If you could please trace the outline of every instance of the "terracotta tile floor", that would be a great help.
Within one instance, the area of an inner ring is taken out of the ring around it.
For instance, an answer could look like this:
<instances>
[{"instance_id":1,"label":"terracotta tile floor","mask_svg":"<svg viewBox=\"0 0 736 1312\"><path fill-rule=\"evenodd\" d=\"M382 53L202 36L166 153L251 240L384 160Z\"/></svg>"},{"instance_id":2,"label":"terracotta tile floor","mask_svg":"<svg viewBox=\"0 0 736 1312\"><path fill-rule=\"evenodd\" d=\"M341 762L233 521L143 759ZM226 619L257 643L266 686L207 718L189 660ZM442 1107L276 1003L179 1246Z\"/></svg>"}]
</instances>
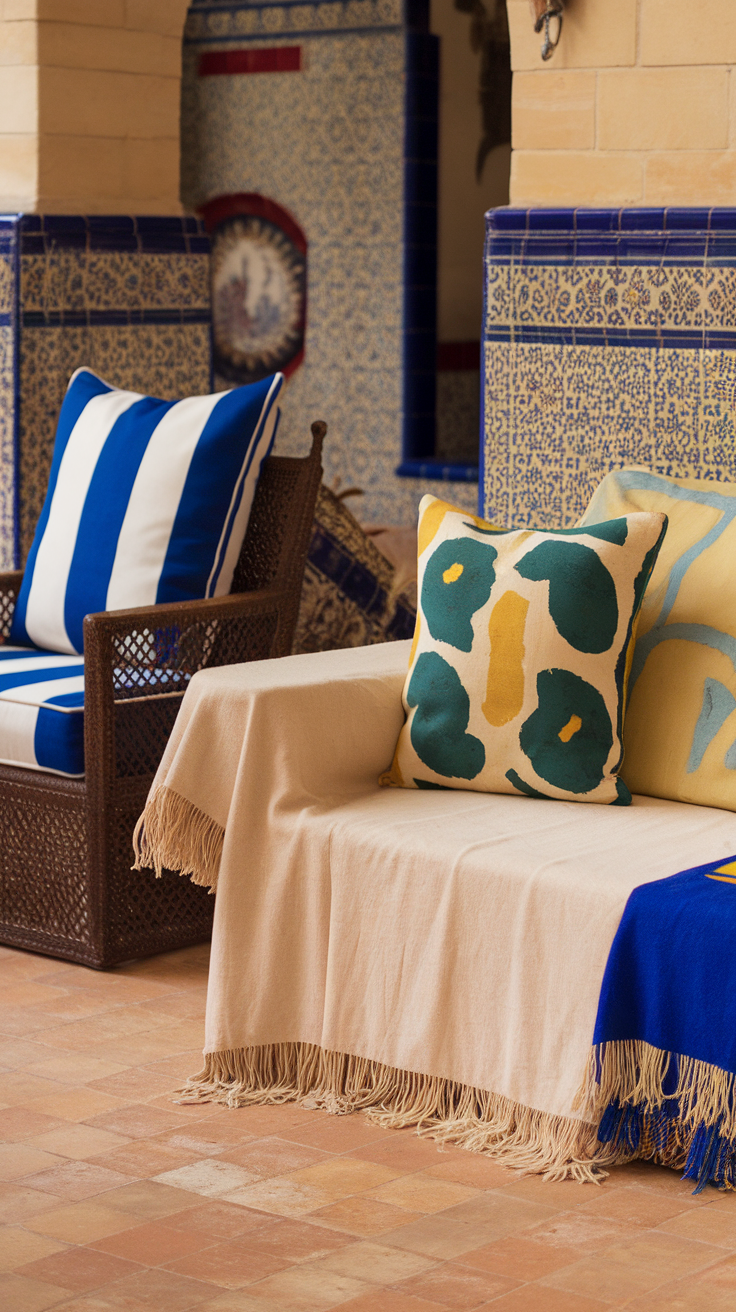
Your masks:
<instances>
[{"instance_id":1,"label":"terracotta tile floor","mask_svg":"<svg viewBox=\"0 0 736 1312\"><path fill-rule=\"evenodd\" d=\"M200 1065L208 949L192 948L102 974L0 947L0 1306L4 1312L186 1312L317 1312L338 1306L348 1312L466 1312L597 1312L624 1306L634 1312L709 1312L736 1308L736 1195L709 1190L695 1199L674 1172L641 1164L617 1169L601 1187L518 1176L485 1158L434 1144L409 1133L379 1131L359 1115L337 1118L291 1105L228 1110L215 1106L184 1107L172 1101L173 1090Z\"/></svg>"}]
</instances>

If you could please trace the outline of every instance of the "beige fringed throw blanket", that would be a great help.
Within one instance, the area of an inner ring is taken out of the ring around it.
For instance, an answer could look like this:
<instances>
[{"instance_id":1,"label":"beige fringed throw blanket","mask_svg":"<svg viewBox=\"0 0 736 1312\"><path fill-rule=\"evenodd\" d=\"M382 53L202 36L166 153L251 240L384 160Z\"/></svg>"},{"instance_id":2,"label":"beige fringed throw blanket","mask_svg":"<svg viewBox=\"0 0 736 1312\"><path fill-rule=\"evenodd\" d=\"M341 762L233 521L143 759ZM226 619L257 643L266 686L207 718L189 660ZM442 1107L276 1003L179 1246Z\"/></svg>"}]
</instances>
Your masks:
<instances>
[{"instance_id":1,"label":"beige fringed throw blanket","mask_svg":"<svg viewBox=\"0 0 736 1312\"><path fill-rule=\"evenodd\" d=\"M605 1162L633 1155L628 1147L607 1148L597 1141L596 1085L579 1109L575 1099L586 1077L604 968L631 889L736 850L736 815L638 796L629 809L465 792L380 789L376 779L390 761L402 719L400 696L410 644L398 643L216 669L196 675L189 687L136 838L141 864L178 869L217 890L203 1071L190 1081L187 1097L236 1105L297 1099L336 1113L362 1108L385 1126L414 1126L438 1139L493 1153L506 1163L559 1178L595 1179Z\"/></svg>"}]
</instances>

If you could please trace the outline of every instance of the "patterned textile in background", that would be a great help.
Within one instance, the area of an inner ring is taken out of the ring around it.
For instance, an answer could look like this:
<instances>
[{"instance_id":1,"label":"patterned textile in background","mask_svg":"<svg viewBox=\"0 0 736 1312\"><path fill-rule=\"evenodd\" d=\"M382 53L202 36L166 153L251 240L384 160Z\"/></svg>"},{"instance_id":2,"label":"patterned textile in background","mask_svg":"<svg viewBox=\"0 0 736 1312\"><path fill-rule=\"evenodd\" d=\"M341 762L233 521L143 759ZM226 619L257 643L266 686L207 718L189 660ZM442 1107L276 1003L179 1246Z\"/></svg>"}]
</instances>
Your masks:
<instances>
[{"instance_id":1,"label":"patterned textile in background","mask_svg":"<svg viewBox=\"0 0 736 1312\"><path fill-rule=\"evenodd\" d=\"M305 653L366 645L409 638L413 635L416 610L410 595L396 590L394 567L377 548L341 500L323 484L318 495L312 539L309 550L293 652Z\"/></svg>"}]
</instances>

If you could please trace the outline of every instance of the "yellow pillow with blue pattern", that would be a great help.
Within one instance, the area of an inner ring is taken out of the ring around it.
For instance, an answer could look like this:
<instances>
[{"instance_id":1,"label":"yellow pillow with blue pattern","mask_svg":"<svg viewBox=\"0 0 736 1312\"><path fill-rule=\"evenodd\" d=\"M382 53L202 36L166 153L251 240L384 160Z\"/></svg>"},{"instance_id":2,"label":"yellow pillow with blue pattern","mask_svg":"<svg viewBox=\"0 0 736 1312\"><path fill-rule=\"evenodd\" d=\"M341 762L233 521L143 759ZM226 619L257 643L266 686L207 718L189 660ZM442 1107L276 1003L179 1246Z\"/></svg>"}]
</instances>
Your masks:
<instances>
[{"instance_id":1,"label":"yellow pillow with blue pattern","mask_svg":"<svg viewBox=\"0 0 736 1312\"><path fill-rule=\"evenodd\" d=\"M418 537L418 614L403 698L406 719L385 784L419 788L457 788L591 802L629 804L631 795L618 774L622 757L621 730L633 629L644 592L666 530L666 515L655 512L633 513L581 529L553 531L501 530L430 495L420 502Z\"/></svg>"},{"instance_id":2,"label":"yellow pillow with blue pattern","mask_svg":"<svg viewBox=\"0 0 736 1312\"><path fill-rule=\"evenodd\" d=\"M633 792L736 811L736 484L659 475L634 467L612 472L603 479L581 521L581 526L605 517L651 510L668 515L668 533L643 600L629 685L630 698L625 721L626 779Z\"/></svg>"}]
</instances>

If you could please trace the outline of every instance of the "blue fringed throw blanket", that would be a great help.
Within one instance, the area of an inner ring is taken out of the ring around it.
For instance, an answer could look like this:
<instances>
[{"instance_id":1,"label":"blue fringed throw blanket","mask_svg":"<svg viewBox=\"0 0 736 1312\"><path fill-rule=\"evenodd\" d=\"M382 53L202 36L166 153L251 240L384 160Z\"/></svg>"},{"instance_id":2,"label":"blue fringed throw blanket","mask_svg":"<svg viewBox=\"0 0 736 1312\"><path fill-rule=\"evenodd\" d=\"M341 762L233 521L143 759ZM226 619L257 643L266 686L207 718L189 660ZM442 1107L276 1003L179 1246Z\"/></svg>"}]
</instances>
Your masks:
<instances>
[{"instance_id":1,"label":"blue fringed throw blanket","mask_svg":"<svg viewBox=\"0 0 736 1312\"><path fill-rule=\"evenodd\" d=\"M611 1149L611 1161L642 1155L681 1169L700 1192L709 1181L728 1189L736 1188L736 1109L734 1097L736 1058L736 856L637 887L629 897L609 955L601 989L585 1100L595 1119L600 1118L598 1138Z\"/></svg>"}]
</instances>

